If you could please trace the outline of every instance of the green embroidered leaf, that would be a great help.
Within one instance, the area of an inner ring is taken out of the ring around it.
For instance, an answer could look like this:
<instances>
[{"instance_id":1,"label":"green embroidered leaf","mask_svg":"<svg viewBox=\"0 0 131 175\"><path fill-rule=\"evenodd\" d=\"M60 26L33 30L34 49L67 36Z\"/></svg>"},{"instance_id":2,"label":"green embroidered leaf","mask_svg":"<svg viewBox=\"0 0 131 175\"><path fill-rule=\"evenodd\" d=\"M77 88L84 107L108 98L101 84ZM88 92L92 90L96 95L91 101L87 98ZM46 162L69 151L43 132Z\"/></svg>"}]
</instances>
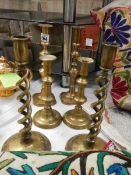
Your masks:
<instances>
[{"instance_id":1,"label":"green embroidered leaf","mask_svg":"<svg viewBox=\"0 0 131 175\"><path fill-rule=\"evenodd\" d=\"M66 156L71 156L75 154L75 152L64 152L60 151L57 153L61 153L59 154Z\"/></svg>"},{"instance_id":2,"label":"green embroidered leaf","mask_svg":"<svg viewBox=\"0 0 131 175\"><path fill-rule=\"evenodd\" d=\"M74 152L66 152L62 151L64 152L60 151L58 152L40 152L39 154L40 156L49 155L57 155L70 156L76 153Z\"/></svg>"},{"instance_id":3,"label":"green embroidered leaf","mask_svg":"<svg viewBox=\"0 0 131 175\"><path fill-rule=\"evenodd\" d=\"M12 151L11 153L18 157L22 158L23 159L27 159L27 155L26 157L25 152L19 151Z\"/></svg>"},{"instance_id":4,"label":"green embroidered leaf","mask_svg":"<svg viewBox=\"0 0 131 175\"><path fill-rule=\"evenodd\" d=\"M62 175L68 175L69 165L70 167L71 162L69 161L67 161L63 168Z\"/></svg>"},{"instance_id":5,"label":"green embroidered leaf","mask_svg":"<svg viewBox=\"0 0 131 175\"><path fill-rule=\"evenodd\" d=\"M53 170L58 167L58 166L60 162L55 162L42 166L38 168L37 168L39 172L50 171L48 170Z\"/></svg>"},{"instance_id":6,"label":"green embroidered leaf","mask_svg":"<svg viewBox=\"0 0 131 175\"><path fill-rule=\"evenodd\" d=\"M41 152L40 151L39 156L52 155L62 155L57 152L51 152L45 151L47 152Z\"/></svg>"},{"instance_id":7,"label":"green embroidered leaf","mask_svg":"<svg viewBox=\"0 0 131 175\"><path fill-rule=\"evenodd\" d=\"M122 153L128 157L131 158L131 153L127 152L126 150L122 150Z\"/></svg>"},{"instance_id":8,"label":"green embroidered leaf","mask_svg":"<svg viewBox=\"0 0 131 175\"><path fill-rule=\"evenodd\" d=\"M106 21L106 26L110 27L111 29L111 22L109 20L107 23Z\"/></svg>"},{"instance_id":9,"label":"green embroidered leaf","mask_svg":"<svg viewBox=\"0 0 131 175\"><path fill-rule=\"evenodd\" d=\"M128 81L130 80L130 72L127 70L123 71L114 73L114 75L118 75L121 76Z\"/></svg>"},{"instance_id":10,"label":"green embroidered leaf","mask_svg":"<svg viewBox=\"0 0 131 175\"><path fill-rule=\"evenodd\" d=\"M122 58L123 63L127 64L131 64L130 63L127 59L127 53L125 51L122 55L121 60Z\"/></svg>"},{"instance_id":11,"label":"green embroidered leaf","mask_svg":"<svg viewBox=\"0 0 131 175\"><path fill-rule=\"evenodd\" d=\"M4 168L10 164L14 161L16 160L13 158L11 159L7 159L1 162L0 163L0 170Z\"/></svg>"},{"instance_id":12,"label":"green embroidered leaf","mask_svg":"<svg viewBox=\"0 0 131 175\"><path fill-rule=\"evenodd\" d=\"M108 152L100 152L97 157L97 162L99 175L104 175L104 166L103 162L106 155L110 155L109 154Z\"/></svg>"},{"instance_id":13,"label":"green embroidered leaf","mask_svg":"<svg viewBox=\"0 0 131 175\"><path fill-rule=\"evenodd\" d=\"M120 107L122 107L125 101L128 97L129 96L124 96L126 97L123 97L119 104Z\"/></svg>"}]
</instances>

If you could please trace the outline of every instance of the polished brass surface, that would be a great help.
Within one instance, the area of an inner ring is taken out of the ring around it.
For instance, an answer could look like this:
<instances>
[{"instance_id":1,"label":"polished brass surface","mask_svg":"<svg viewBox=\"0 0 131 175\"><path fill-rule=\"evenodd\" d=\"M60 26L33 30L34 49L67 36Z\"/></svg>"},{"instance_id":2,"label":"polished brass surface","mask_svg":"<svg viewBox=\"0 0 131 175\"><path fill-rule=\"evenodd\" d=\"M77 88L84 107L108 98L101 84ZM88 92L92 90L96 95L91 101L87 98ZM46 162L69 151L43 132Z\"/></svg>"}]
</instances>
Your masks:
<instances>
[{"instance_id":1,"label":"polished brass surface","mask_svg":"<svg viewBox=\"0 0 131 175\"><path fill-rule=\"evenodd\" d=\"M24 74L25 67L26 68L28 67L29 57L29 51L28 46L29 38L24 36L16 36L12 38L13 43L13 47L15 58L16 70L19 75L23 76Z\"/></svg>"},{"instance_id":2,"label":"polished brass surface","mask_svg":"<svg viewBox=\"0 0 131 175\"><path fill-rule=\"evenodd\" d=\"M48 107L46 108L45 106L44 110L41 110L36 113L34 118L33 121L35 125L41 128L48 129L54 128L58 126L62 121L62 119L60 113L50 107Z\"/></svg>"},{"instance_id":3,"label":"polished brass surface","mask_svg":"<svg viewBox=\"0 0 131 175\"><path fill-rule=\"evenodd\" d=\"M84 94L84 91L86 86L88 82L87 80L88 70L88 65L94 62L93 61L91 58L84 57L80 57L79 60L81 64L80 73L80 78L77 79L78 91L75 96L74 98L76 105L74 109L66 112L63 117L63 122L70 127L76 129L83 129L87 128L87 127L90 123L90 117L88 113L83 110L81 105L85 103L87 100L87 99Z\"/></svg>"},{"instance_id":4,"label":"polished brass surface","mask_svg":"<svg viewBox=\"0 0 131 175\"><path fill-rule=\"evenodd\" d=\"M26 67L28 63L29 59L27 56L28 56L28 47L27 43L28 39L25 38L27 37L19 37L19 39L14 38L13 40L13 44L16 58L16 70L18 74L23 75L21 79L17 84L17 85L22 92L18 95L17 100L19 100L22 104L22 105L18 110L23 116L23 118L19 120L18 119L18 123L24 125L24 128L23 128L17 133L9 138L4 144L2 148L3 151L36 151L49 150L51 149L51 145L48 139L40 133L31 131L32 124L32 120L31 115L32 110L30 105L31 97L29 90L30 88L30 81L32 77L32 75L31 71L27 68ZM23 55L23 59L22 57Z\"/></svg>"},{"instance_id":5,"label":"polished brass surface","mask_svg":"<svg viewBox=\"0 0 131 175\"><path fill-rule=\"evenodd\" d=\"M91 150L103 150L103 149L105 145L105 141L104 141L98 137L99 134L101 130L102 116L102 114L105 108L105 102L107 95L107 90L109 82L108 76L108 72L112 67L111 63L113 64L114 57L117 50L117 47L115 46L104 44L103 43L102 58L101 60L105 60L103 61L101 61L101 66L100 64L101 72L96 78L96 80L99 86L100 87L93 92L98 99L99 100L93 103L92 103L91 107L94 109L95 113L90 115L91 121L90 127L89 125L87 125L87 129L89 129L89 134L83 134L75 136L68 141L65 148L67 150L71 150L75 151L86 150L84 151ZM111 54L108 52L114 52ZM109 53L110 57L108 57L108 53ZM111 49L113 46L113 50ZM102 63L104 62L104 64Z\"/></svg>"},{"instance_id":6,"label":"polished brass surface","mask_svg":"<svg viewBox=\"0 0 131 175\"><path fill-rule=\"evenodd\" d=\"M56 58L55 56L51 55L44 55L39 58L43 61L43 69L40 70L42 77L43 86L42 87L41 95L43 102L44 109L37 112L34 116L33 121L35 125L41 128L49 129L57 127L62 121L62 117L61 117L60 113L55 110L54 110L50 107L56 103L56 102L55 98L51 91L51 87L53 80L51 76L52 68L52 63Z\"/></svg>"},{"instance_id":7,"label":"polished brass surface","mask_svg":"<svg viewBox=\"0 0 131 175\"><path fill-rule=\"evenodd\" d=\"M79 51L78 50L80 45L81 33L81 28L83 27L76 26L78 27L73 27L72 30L72 51L71 55L72 61L70 72L70 84L69 91L67 92L62 92L60 95L60 96L62 103L67 104L65 105L70 105L75 104L74 95L75 97L75 84L78 73L77 67L77 63L79 55Z\"/></svg>"},{"instance_id":8,"label":"polished brass surface","mask_svg":"<svg viewBox=\"0 0 131 175\"><path fill-rule=\"evenodd\" d=\"M88 151L99 150L103 150L105 146L106 142L100 138L97 138L95 143L92 148L92 145L88 144L87 139L88 141L88 135L86 134L80 134L82 135L78 135L73 137L68 141L66 145L65 150L72 151Z\"/></svg>"},{"instance_id":9,"label":"polished brass surface","mask_svg":"<svg viewBox=\"0 0 131 175\"><path fill-rule=\"evenodd\" d=\"M104 44L102 45L103 49L102 47L101 62L100 67L105 69L110 70L112 67L115 57L117 51L118 45L114 44Z\"/></svg>"},{"instance_id":10,"label":"polished brass surface","mask_svg":"<svg viewBox=\"0 0 131 175\"><path fill-rule=\"evenodd\" d=\"M43 79L44 74L43 76L43 72L42 74L44 67L45 69L44 63L42 57L43 59L43 56L48 54L49 55L48 49L49 45L49 38L47 39L48 40L41 40L41 44L43 48L41 52L40 53L39 59L42 61L41 66L42 68L40 69L40 73ZM34 105L39 106L37 107L42 107L44 106L43 91L43 85L40 93L38 93L34 94L33 97L33 101ZM52 26L53 25L45 24L39 24L39 25L42 29L42 34L44 34L48 36L49 37L49 33L49 31ZM52 105L56 103L54 95L52 93Z\"/></svg>"},{"instance_id":11,"label":"polished brass surface","mask_svg":"<svg viewBox=\"0 0 131 175\"><path fill-rule=\"evenodd\" d=\"M2 148L2 151L44 151L42 150L47 151L51 150L51 145L47 137L38 132L32 131L30 132L31 136L30 134L30 139L29 139L25 141L21 139L21 133L18 133L10 137L4 144Z\"/></svg>"}]
</instances>

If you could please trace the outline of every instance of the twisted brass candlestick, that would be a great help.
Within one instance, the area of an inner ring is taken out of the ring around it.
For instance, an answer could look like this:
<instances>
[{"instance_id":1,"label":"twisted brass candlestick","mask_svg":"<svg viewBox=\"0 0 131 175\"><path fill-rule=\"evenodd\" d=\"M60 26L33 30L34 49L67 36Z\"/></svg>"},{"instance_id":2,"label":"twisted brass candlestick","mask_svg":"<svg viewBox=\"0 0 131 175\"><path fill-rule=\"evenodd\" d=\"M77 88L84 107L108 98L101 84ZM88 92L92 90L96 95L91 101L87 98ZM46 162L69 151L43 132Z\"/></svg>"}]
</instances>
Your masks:
<instances>
[{"instance_id":1,"label":"twisted brass candlestick","mask_svg":"<svg viewBox=\"0 0 131 175\"><path fill-rule=\"evenodd\" d=\"M43 70L42 68L41 71L43 85L41 94L42 94L44 109L37 112L34 116L33 121L35 125L41 128L45 128L48 129L57 127L62 121L62 117L61 117L60 113L50 107L53 105L54 105L55 97L52 93L51 91L51 87L53 80L51 76L52 69L52 63L56 58L55 56L51 55L42 55L40 59L44 62L43 66Z\"/></svg>"},{"instance_id":2,"label":"twisted brass candlestick","mask_svg":"<svg viewBox=\"0 0 131 175\"><path fill-rule=\"evenodd\" d=\"M43 49L40 53L40 60L42 61L41 65L43 68L44 64L44 63L42 59L41 60L42 56L49 54L48 50L49 44L49 30L52 26L53 25L45 24L39 24L40 27L42 27L42 31L41 35L45 34L43 35L46 35L43 37L46 37L42 39L42 35L41 38L41 44L43 47ZM39 107L43 107L44 105L43 92L42 94L43 88L40 93L37 93L33 95L33 101L34 105L38 106ZM51 97L53 98L52 103L53 104L55 104L56 103L55 98ZM41 68L40 70L40 75L41 73Z\"/></svg>"},{"instance_id":3,"label":"twisted brass candlestick","mask_svg":"<svg viewBox=\"0 0 131 175\"><path fill-rule=\"evenodd\" d=\"M75 109L69 111L64 114L63 122L70 127L76 129L83 129L87 128L87 124L88 126L90 122L90 119L89 114L85 112L82 108L82 104L84 104L87 100L87 99L84 94L84 91L86 86L88 82L87 80L88 70L89 69L88 66L89 64L93 63L93 59L85 57L80 57L79 60L81 64L80 73L80 78L77 79L78 88L78 92L76 94L74 98L76 104Z\"/></svg>"},{"instance_id":4,"label":"twisted brass candlestick","mask_svg":"<svg viewBox=\"0 0 131 175\"><path fill-rule=\"evenodd\" d=\"M113 62L116 54L117 49L117 45L103 44L102 55L101 59L101 63L100 67L102 71L101 72L99 76L96 79L100 87L93 92L98 99L99 100L91 105L94 110L97 113L90 115L90 116L92 120L91 125L86 127L90 130L88 131L90 131L88 135L87 134L83 134L75 136L68 141L65 148L67 150L78 150L76 151L85 150L103 150L103 149L105 145L105 141L98 137L97 137L100 132L101 128L102 116L102 114L105 108L104 100L105 102L107 95L107 89L109 81L108 76L108 72L112 67Z\"/></svg>"},{"instance_id":5,"label":"twisted brass candlestick","mask_svg":"<svg viewBox=\"0 0 131 175\"><path fill-rule=\"evenodd\" d=\"M72 58L72 62L70 72L70 84L69 91L67 92L62 92L60 95L60 96L62 103L69 105L74 104L75 104L74 95L75 97L75 82L78 74L77 63L79 55L78 48L79 50L81 35L81 28L83 27L76 26L78 27L73 27L72 30L72 52L71 56Z\"/></svg>"},{"instance_id":6,"label":"twisted brass candlestick","mask_svg":"<svg viewBox=\"0 0 131 175\"><path fill-rule=\"evenodd\" d=\"M32 74L30 70L26 68L29 60L28 41L29 39L23 36L18 36L13 39L13 44L15 56L16 68L16 72L23 77L21 79L17 84L22 91L20 95L19 94L17 98L22 104L22 105L18 110L24 117L18 121L19 124L23 124L24 126L25 127L18 132L20 133L17 133L9 138L4 144L2 148L2 151L36 151L51 150L51 145L49 141L46 137L39 133L34 131L31 131L32 121L31 114L32 110L30 105L31 97L29 90L30 86L30 81L32 77Z\"/></svg>"}]
</instances>

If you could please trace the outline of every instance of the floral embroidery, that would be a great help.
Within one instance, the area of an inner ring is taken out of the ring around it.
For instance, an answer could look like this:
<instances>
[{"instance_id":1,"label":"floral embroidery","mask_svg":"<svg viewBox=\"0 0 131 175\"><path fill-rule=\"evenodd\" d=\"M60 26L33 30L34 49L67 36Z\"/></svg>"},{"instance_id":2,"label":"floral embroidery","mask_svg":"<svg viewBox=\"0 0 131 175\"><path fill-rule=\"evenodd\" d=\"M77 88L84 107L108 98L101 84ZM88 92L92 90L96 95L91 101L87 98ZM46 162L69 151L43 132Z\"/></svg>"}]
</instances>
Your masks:
<instances>
[{"instance_id":1,"label":"floral embroidery","mask_svg":"<svg viewBox=\"0 0 131 175\"><path fill-rule=\"evenodd\" d=\"M117 106L118 104L120 99L128 94L128 86L127 81L125 81L122 77L118 75L114 75L113 77L112 84L111 94L114 102Z\"/></svg>"},{"instance_id":2,"label":"floral embroidery","mask_svg":"<svg viewBox=\"0 0 131 175\"><path fill-rule=\"evenodd\" d=\"M122 15L119 11L119 13L115 11L111 14L110 21L108 21L108 23L106 27L107 28L105 32L104 37L105 41L108 42L112 43L115 42L121 46L121 48L124 44L125 45L129 43L130 33L130 27L127 23L126 25L127 20L125 17L124 19Z\"/></svg>"}]
</instances>

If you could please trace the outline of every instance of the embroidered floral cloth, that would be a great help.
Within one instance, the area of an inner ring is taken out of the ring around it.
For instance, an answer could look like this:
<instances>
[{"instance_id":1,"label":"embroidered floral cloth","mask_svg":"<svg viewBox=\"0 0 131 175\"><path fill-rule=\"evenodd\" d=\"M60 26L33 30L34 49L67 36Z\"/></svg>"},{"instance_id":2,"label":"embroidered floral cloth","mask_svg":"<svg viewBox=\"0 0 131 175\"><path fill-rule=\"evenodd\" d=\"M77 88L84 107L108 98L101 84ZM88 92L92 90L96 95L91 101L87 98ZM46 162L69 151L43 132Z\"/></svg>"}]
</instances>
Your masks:
<instances>
[{"instance_id":1,"label":"embroidered floral cloth","mask_svg":"<svg viewBox=\"0 0 131 175\"><path fill-rule=\"evenodd\" d=\"M37 153L29 152L13 152L1 153L0 160L0 174L3 175L109 175L113 174L120 175L130 175L131 173L131 154L125 151L122 153L109 152L105 151L97 152L93 151L95 152L80 152L76 153L70 152L35 152Z\"/></svg>"},{"instance_id":2,"label":"embroidered floral cloth","mask_svg":"<svg viewBox=\"0 0 131 175\"><path fill-rule=\"evenodd\" d=\"M113 101L117 106L124 109L131 110L131 1L119 0L120 1L117 0L112 3L103 9L102 9L96 13L94 12L92 13L96 20L98 25L99 24L102 28L103 26L103 38L104 42L115 43L119 44L119 48L115 59L113 72L112 85L111 93Z\"/></svg>"}]
</instances>

